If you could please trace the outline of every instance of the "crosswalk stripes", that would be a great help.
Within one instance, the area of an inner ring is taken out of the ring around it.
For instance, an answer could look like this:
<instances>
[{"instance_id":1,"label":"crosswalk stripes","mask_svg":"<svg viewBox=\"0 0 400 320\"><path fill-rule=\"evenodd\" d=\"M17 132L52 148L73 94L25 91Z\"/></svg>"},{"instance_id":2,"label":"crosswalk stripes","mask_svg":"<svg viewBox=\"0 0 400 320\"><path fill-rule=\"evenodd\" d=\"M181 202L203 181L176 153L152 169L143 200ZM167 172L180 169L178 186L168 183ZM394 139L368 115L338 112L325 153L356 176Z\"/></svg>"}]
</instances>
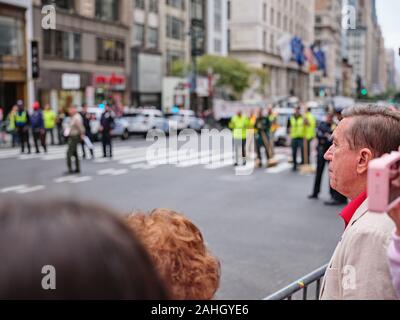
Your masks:
<instances>
[{"instance_id":1,"label":"crosswalk stripes","mask_svg":"<svg viewBox=\"0 0 400 320\"><path fill-rule=\"evenodd\" d=\"M25 194L41 190L45 189L45 186L43 185L29 186L25 184L24 185L20 185L4 188L0 190L0 193L8 193L13 192L21 194Z\"/></svg>"},{"instance_id":2,"label":"crosswalk stripes","mask_svg":"<svg viewBox=\"0 0 400 320\"><path fill-rule=\"evenodd\" d=\"M107 164L112 163L127 166L132 170L150 170L162 165L171 165L177 168L187 168L201 165L205 170L216 170L231 166L234 164L233 156L235 155L231 152L219 154L220 153L214 153L210 150L189 153L188 150L170 151L166 149L151 150L147 147L137 147L120 145L114 148L114 154L113 158L96 158L90 163L103 164ZM66 146L55 146L49 148L49 152L45 154L41 154L21 155L17 149L0 151L0 159L15 158L18 160L26 161L32 159L44 161L60 160L65 158ZM289 155L286 150L280 150L281 153L276 154L275 159L279 164L275 167L266 169L265 174L277 174L288 170L292 167L287 161ZM115 176L127 174L130 169L117 169L109 168L97 171L97 175L108 175ZM78 183L88 181L86 177L82 179L75 179L68 183ZM100 145L95 146L95 154L102 154L102 149Z\"/></svg>"},{"instance_id":3,"label":"crosswalk stripes","mask_svg":"<svg viewBox=\"0 0 400 320\"><path fill-rule=\"evenodd\" d=\"M68 176L54 179L54 182L58 184L62 183L66 183L75 184L89 181L93 179L92 177L88 176L83 176L71 175L73 176Z\"/></svg>"}]
</instances>

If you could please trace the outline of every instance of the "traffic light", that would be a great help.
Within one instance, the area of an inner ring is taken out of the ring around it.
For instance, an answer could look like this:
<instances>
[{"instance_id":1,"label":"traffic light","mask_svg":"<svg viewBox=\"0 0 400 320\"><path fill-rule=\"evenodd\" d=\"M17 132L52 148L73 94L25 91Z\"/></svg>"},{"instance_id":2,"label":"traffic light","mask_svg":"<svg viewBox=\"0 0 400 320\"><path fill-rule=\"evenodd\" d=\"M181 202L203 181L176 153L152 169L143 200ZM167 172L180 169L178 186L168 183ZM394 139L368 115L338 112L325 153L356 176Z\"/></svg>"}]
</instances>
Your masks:
<instances>
[{"instance_id":1,"label":"traffic light","mask_svg":"<svg viewBox=\"0 0 400 320\"><path fill-rule=\"evenodd\" d=\"M368 92L366 88L362 88L361 93L362 96L367 96L368 94Z\"/></svg>"},{"instance_id":2,"label":"traffic light","mask_svg":"<svg viewBox=\"0 0 400 320\"><path fill-rule=\"evenodd\" d=\"M38 41L31 41L31 60L32 74L32 78L34 79L38 79L40 74L39 69L39 48Z\"/></svg>"}]
</instances>

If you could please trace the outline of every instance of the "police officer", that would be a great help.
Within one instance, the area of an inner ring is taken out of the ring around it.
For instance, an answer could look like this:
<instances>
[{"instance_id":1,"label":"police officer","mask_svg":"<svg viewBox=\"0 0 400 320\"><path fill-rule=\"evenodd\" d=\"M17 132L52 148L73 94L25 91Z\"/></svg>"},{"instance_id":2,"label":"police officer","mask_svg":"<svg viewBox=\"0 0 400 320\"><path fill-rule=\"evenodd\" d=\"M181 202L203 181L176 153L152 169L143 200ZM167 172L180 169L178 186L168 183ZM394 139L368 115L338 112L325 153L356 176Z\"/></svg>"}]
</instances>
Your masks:
<instances>
[{"instance_id":1,"label":"police officer","mask_svg":"<svg viewBox=\"0 0 400 320\"><path fill-rule=\"evenodd\" d=\"M307 108L304 117L305 132L304 143L304 147L305 151L303 155L302 160L303 164L310 164L310 157L311 151L310 153L312 139L313 140L316 136L316 119L312 113L311 112L310 108ZM307 156L306 160L305 156Z\"/></svg>"},{"instance_id":2,"label":"police officer","mask_svg":"<svg viewBox=\"0 0 400 320\"><path fill-rule=\"evenodd\" d=\"M51 108L49 104L46 104L43 113L44 124L45 130L45 136L47 139L47 134L50 134L51 141L51 145L55 145L54 134L54 129L56 125L57 116L56 114Z\"/></svg>"},{"instance_id":3,"label":"police officer","mask_svg":"<svg viewBox=\"0 0 400 320\"><path fill-rule=\"evenodd\" d=\"M46 154L47 153L47 149L45 135L45 129L44 125L43 114L41 110L40 109L40 105L37 101L33 105L33 112L31 118L32 136L33 134L34 143L36 151L36 153L40 153L38 143L39 140Z\"/></svg>"},{"instance_id":4,"label":"police officer","mask_svg":"<svg viewBox=\"0 0 400 320\"><path fill-rule=\"evenodd\" d=\"M241 111L238 111L237 115L232 118L229 124L229 129L233 130L233 134L235 153L235 166L239 166L239 152L243 161L243 165L246 165L246 145L247 131L250 127L250 121L247 116L243 115Z\"/></svg>"},{"instance_id":5,"label":"police officer","mask_svg":"<svg viewBox=\"0 0 400 320\"><path fill-rule=\"evenodd\" d=\"M325 201L324 204L328 206L340 206L345 205L349 202L348 201L346 197L335 190L331 188L330 189L331 198L329 201ZM342 113L343 109L339 107L335 109L336 117L336 121L334 121L333 126L333 132L337 126L339 122L343 119Z\"/></svg>"},{"instance_id":6,"label":"police officer","mask_svg":"<svg viewBox=\"0 0 400 320\"><path fill-rule=\"evenodd\" d=\"M24 153L25 147L25 143L27 144L28 152L29 155L31 152L31 146L29 140L29 136L30 118L28 112L25 110L23 101L18 99L17 104L18 110L16 113L14 118L15 122L15 128L20 141L21 147L21 153Z\"/></svg>"},{"instance_id":7,"label":"police officer","mask_svg":"<svg viewBox=\"0 0 400 320\"><path fill-rule=\"evenodd\" d=\"M263 115L263 110L261 109L260 108L257 118L255 122L255 137L257 156L257 167L261 167L261 148L264 147L265 149L266 157L268 161L271 159L270 148L269 143L269 134L271 125L270 124L269 118Z\"/></svg>"},{"instance_id":8,"label":"police officer","mask_svg":"<svg viewBox=\"0 0 400 320\"><path fill-rule=\"evenodd\" d=\"M326 153L332 144L332 138L331 138L333 131L333 115L328 113L326 120L321 122L317 129L317 137L318 141L317 152L317 168L314 186L313 193L307 198L312 199L317 199L320 192L321 183L322 179L323 172L326 164L326 160L324 158L325 153Z\"/></svg>"},{"instance_id":9,"label":"police officer","mask_svg":"<svg viewBox=\"0 0 400 320\"><path fill-rule=\"evenodd\" d=\"M304 147L303 140L305 136L305 132L304 119L301 114L300 107L296 107L294 114L290 118L288 122L288 133L290 134L292 147L293 169L293 171L297 171L297 165L298 167L297 158L298 149L300 149L303 156Z\"/></svg>"},{"instance_id":10,"label":"police officer","mask_svg":"<svg viewBox=\"0 0 400 320\"><path fill-rule=\"evenodd\" d=\"M93 139L92 138L90 120L91 122L91 116L89 112L88 113L88 108L87 104L83 104L82 109L82 111L80 112L85 130L85 134L86 138L89 143L88 147L91 155L91 158L94 159L94 151L92 143ZM81 142L82 151L84 160L86 157L86 152L85 148L86 142L84 138Z\"/></svg>"},{"instance_id":11,"label":"police officer","mask_svg":"<svg viewBox=\"0 0 400 320\"><path fill-rule=\"evenodd\" d=\"M103 156L105 159L107 156L107 147L109 148L109 152L108 154L111 159L112 155L112 145L111 132L115 125L113 112L112 112L110 107L108 104L105 106L105 110L101 117L100 123L101 123L100 131L102 134Z\"/></svg>"}]
</instances>

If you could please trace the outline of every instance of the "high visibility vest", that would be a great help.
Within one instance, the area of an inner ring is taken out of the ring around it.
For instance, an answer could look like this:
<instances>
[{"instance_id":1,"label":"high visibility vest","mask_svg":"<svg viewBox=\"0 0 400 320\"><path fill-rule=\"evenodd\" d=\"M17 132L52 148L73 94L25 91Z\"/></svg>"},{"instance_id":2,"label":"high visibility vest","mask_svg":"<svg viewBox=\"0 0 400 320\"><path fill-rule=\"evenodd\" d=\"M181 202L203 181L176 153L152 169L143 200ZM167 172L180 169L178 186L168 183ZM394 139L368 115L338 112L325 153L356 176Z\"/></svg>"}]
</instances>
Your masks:
<instances>
[{"instance_id":1,"label":"high visibility vest","mask_svg":"<svg viewBox=\"0 0 400 320\"><path fill-rule=\"evenodd\" d=\"M43 112L43 116L45 129L52 129L55 127L56 121L56 115L54 111L50 110L44 110Z\"/></svg>"},{"instance_id":2,"label":"high visibility vest","mask_svg":"<svg viewBox=\"0 0 400 320\"><path fill-rule=\"evenodd\" d=\"M309 124L306 126L305 127L305 137L307 140L311 140L315 138L316 136L316 120L314 116L309 112L308 111L305 115L305 117L307 120Z\"/></svg>"},{"instance_id":3,"label":"high visibility vest","mask_svg":"<svg viewBox=\"0 0 400 320\"><path fill-rule=\"evenodd\" d=\"M270 131L271 133L275 133L279 127L279 125L276 120L277 120L277 116L274 114L272 114L268 116L269 122L270 120L271 127Z\"/></svg>"},{"instance_id":4,"label":"high visibility vest","mask_svg":"<svg viewBox=\"0 0 400 320\"><path fill-rule=\"evenodd\" d=\"M301 116L296 119L293 115L290 119L290 135L292 139L300 138L304 138L305 133L304 120Z\"/></svg>"},{"instance_id":5,"label":"high visibility vest","mask_svg":"<svg viewBox=\"0 0 400 320\"><path fill-rule=\"evenodd\" d=\"M247 129L248 129L250 125L249 120L246 116L234 116L231 120L229 126L233 131L233 135L234 139L242 140L246 139L247 135Z\"/></svg>"},{"instance_id":6,"label":"high visibility vest","mask_svg":"<svg viewBox=\"0 0 400 320\"><path fill-rule=\"evenodd\" d=\"M254 130L255 135L258 131L256 127L255 129L256 119L257 121L257 116L253 115L249 120L249 128Z\"/></svg>"},{"instance_id":7,"label":"high visibility vest","mask_svg":"<svg viewBox=\"0 0 400 320\"><path fill-rule=\"evenodd\" d=\"M20 115L18 111L15 115L15 120L16 124L23 124L27 123L27 115L26 111L23 111Z\"/></svg>"},{"instance_id":8,"label":"high visibility vest","mask_svg":"<svg viewBox=\"0 0 400 320\"><path fill-rule=\"evenodd\" d=\"M8 123L7 130L9 131L13 131L15 128L15 114L14 112L10 112L8 116Z\"/></svg>"}]
</instances>

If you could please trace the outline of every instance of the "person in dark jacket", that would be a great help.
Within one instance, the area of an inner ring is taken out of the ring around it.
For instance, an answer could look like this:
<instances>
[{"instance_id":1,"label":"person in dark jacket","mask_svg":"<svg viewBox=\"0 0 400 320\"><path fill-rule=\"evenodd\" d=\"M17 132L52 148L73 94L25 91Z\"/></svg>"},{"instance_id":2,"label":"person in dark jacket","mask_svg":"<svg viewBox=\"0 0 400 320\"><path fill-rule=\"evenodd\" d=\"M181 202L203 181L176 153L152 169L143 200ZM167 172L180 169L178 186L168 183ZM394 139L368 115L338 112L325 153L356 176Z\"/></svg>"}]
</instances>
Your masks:
<instances>
[{"instance_id":1,"label":"person in dark jacket","mask_svg":"<svg viewBox=\"0 0 400 320\"><path fill-rule=\"evenodd\" d=\"M36 153L40 153L39 149L39 145L38 141L40 141L45 153L47 153L46 139L44 122L43 115L42 111L40 109L40 105L37 101L33 105L33 110L34 110L31 117L31 125L34 143L36 151Z\"/></svg>"},{"instance_id":2,"label":"person in dark jacket","mask_svg":"<svg viewBox=\"0 0 400 320\"><path fill-rule=\"evenodd\" d=\"M334 120L334 116L328 113L326 121L321 122L317 129L317 137L318 141L317 152L317 168L314 186L313 193L307 198L312 199L318 199L320 191L322 179L323 174L326 163L324 156L332 144L332 135L335 127ZM347 199L342 195L330 187L330 192L332 199L324 203L327 205L341 205L346 203Z\"/></svg>"},{"instance_id":3,"label":"person in dark jacket","mask_svg":"<svg viewBox=\"0 0 400 320\"><path fill-rule=\"evenodd\" d=\"M88 138L87 142L90 142L90 147L88 144L87 146L89 149L91 156L92 160L94 157L94 151L92 143L93 140L91 132L91 125L90 127L91 116L88 112L88 108L86 104L83 104L82 109L80 113L83 121L83 125L85 129L85 135L87 140ZM81 142L82 152L84 160L86 157L86 152L85 147L86 143L84 138Z\"/></svg>"},{"instance_id":4,"label":"person in dark jacket","mask_svg":"<svg viewBox=\"0 0 400 320\"><path fill-rule=\"evenodd\" d=\"M24 104L22 100L18 100L17 103L18 110L15 115L14 119L15 123L15 128L20 141L21 147L21 153L24 153L25 148L25 144L27 144L28 152L29 155L31 152L31 146L29 140L29 136L30 118L29 114L25 109Z\"/></svg>"},{"instance_id":5,"label":"person in dark jacket","mask_svg":"<svg viewBox=\"0 0 400 320\"><path fill-rule=\"evenodd\" d=\"M257 156L257 166L261 168L261 160L262 162L261 153L261 148L264 147L266 155L266 159L269 160L271 159L270 149L269 144L270 144L269 140L269 136L271 125L268 117L264 116L263 113L262 109L260 109L255 123L255 137Z\"/></svg>"},{"instance_id":6,"label":"person in dark jacket","mask_svg":"<svg viewBox=\"0 0 400 320\"><path fill-rule=\"evenodd\" d=\"M112 147L111 132L114 128L115 124L114 120L114 116L109 105L105 105L105 110L101 117L100 124L100 131L102 135L103 155L104 159L105 158L109 155L110 159L112 156ZM107 146L109 150L109 151L108 155L107 153Z\"/></svg>"}]
</instances>

